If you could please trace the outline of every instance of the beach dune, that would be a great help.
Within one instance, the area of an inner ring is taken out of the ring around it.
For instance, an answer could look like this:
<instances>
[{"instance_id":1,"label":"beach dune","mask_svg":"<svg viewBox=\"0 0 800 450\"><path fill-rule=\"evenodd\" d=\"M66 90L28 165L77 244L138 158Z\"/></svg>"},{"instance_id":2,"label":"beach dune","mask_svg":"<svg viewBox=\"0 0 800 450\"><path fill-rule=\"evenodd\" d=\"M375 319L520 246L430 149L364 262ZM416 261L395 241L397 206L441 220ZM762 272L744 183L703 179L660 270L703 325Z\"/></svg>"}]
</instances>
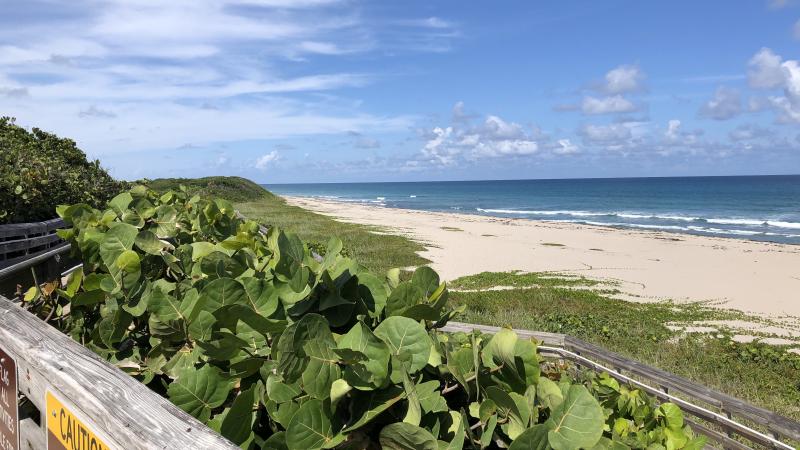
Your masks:
<instances>
[{"instance_id":1,"label":"beach dune","mask_svg":"<svg viewBox=\"0 0 800 450\"><path fill-rule=\"evenodd\" d=\"M627 299L645 301L662 299L715 301L720 306L771 317L800 316L800 246L724 238L704 237L684 234L631 230L577 224L398 209L301 197L285 197L290 204L351 222L380 226L418 241L427 246L422 256L432 261L432 266L446 280L486 271L550 271L584 276L616 283Z\"/></svg>"}]
</instances>

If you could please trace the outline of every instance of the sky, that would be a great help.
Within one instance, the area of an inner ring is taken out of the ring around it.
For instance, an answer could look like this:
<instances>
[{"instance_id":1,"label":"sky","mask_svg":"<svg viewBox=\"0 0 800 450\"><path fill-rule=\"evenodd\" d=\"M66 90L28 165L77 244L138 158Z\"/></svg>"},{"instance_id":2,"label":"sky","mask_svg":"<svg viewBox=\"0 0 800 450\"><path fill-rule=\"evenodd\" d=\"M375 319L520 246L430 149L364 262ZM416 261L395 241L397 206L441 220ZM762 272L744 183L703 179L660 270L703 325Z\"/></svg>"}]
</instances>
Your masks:
<instances>
[{"instance_id":1,"label":"sky","mask_svg":"<svg viewBox=\"0 0 800 450\"><path fill-rule=\"evenodd\" d=\"M268 183L782 174L800 174L800 0L682 1L489 1L229 0L0 0L0 115L15 117L19 125L44 129L72 139L115 176L124 179L237 175Z\"/></svg>"}]
</instances>

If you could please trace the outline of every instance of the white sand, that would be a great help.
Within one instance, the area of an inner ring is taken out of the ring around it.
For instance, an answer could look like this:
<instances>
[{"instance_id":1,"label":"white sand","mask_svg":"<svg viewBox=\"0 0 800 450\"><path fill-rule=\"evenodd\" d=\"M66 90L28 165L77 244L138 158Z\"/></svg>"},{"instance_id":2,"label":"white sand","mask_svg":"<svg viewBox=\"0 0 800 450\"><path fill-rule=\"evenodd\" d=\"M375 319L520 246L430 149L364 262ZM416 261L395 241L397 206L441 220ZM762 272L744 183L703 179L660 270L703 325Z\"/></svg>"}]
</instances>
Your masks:
<instances>
[{"instance_id":1,"label":"white sand","mask_svg":"<svg viewBox=\"0 0 800 450\"><path fill-rule=\"evenodd\" d=\"M660 232L625 230L604 227L520 219L504 219L473 215L416 211L297 197L287 197L288 203L350 222L381 226L413 238L427 246L422 256L432 261L432 266L446 279L488 271L555 271L620 282L620 289L638 299L717 300L721 306L772 317L787 315L800 317L800 246L777 244L725 238L715 238ZM454 232L443 227L458 228ZM547 243L564 245L550 247Z\"/></svg>"}]
</instances>

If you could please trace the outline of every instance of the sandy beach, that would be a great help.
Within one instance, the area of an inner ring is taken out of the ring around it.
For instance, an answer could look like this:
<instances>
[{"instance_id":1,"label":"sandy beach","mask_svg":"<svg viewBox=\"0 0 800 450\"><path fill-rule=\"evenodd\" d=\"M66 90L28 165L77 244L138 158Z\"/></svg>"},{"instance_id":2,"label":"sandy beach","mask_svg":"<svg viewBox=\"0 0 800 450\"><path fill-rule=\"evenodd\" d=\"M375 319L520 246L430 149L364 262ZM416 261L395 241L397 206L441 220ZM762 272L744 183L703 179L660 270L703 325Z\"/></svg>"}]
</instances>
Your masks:
<instances>
[{"instance_id":1,"label":"sandy beach","mask_svg":"<svg viewBox=\"0 0 800 450\"><path fill-rule=\"evenodd\" d=\"M628 299L642 301L663 299L684 300L710 300L723 307L775 318L786 316L800 317L800 246L724 238L715 238L671 233L620 229L588 225L397 209L301 197L286 197L288 203L345 221L384 227L389 231L405 235L425 245L426 249L421 255L432 261L432 265L445 280L486 271L548 271L579 275L617 283Z\"/></svg>"}]
</instances>

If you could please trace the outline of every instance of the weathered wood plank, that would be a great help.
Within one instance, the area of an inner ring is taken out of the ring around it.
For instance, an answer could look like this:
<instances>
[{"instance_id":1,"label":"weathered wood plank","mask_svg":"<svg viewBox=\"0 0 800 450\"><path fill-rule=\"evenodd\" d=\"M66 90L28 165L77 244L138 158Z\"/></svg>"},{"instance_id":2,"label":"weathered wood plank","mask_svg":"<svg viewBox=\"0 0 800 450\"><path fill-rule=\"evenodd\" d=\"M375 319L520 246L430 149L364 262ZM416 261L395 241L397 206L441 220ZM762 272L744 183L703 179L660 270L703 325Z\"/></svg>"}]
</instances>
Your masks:
<instances>
[{"instance_id":1,"label":"weathered wood plank","mask_svg":"<svg viewBox=\"0 0 800 450\"><path fill-rule=\"evenodd\" d=\"M563 334L516 329L514 329L517 335L525 339L529 339L533 338L548 345L563 346L565 342ZM462 332L469 333L475 330L491 334L497 333L502 328L491 326L456 322L450 321L440 330L447 332Z\"/></svg>"},{"instance_id":2,"label":"weathered wood plank","mask_svg":"<svg viewBox=\"0 0 800 450\"><path fill-rule=\"evenodd\" d=\"M4 298L0 296L0 345L16 359L19 368L20 390L44 413L45 389L51 389L70 401L91 426L107 435L118 449L236 449L234 445L131 377L110 364L92 352Z\"/></svg>"},{"instance_id":3,"label":"weathered wood plank","mask_svg":"<svg viewBox=\"0 0 800 450\"><path fill-rule=\"evenodd\" d=\"M0 242L0 254L5 254L39 247L61 241L61 239L58 235L52 234L49 234L30 238L12 240Z\"/></svg>"},{"instance_id":4,"label":"weathered wood plank","mask_svg":"<svg viewBox=\"0 0 800 450\"><path fill-rule=\"evenodd\" d=\"M62 219L58 218L40 222L9 224L0 225L0 239L6 239L10 237L23 237L31 235L35 235L48 234L55 230L66 226L65 222Z\"/></svg>"}]
</instances>

